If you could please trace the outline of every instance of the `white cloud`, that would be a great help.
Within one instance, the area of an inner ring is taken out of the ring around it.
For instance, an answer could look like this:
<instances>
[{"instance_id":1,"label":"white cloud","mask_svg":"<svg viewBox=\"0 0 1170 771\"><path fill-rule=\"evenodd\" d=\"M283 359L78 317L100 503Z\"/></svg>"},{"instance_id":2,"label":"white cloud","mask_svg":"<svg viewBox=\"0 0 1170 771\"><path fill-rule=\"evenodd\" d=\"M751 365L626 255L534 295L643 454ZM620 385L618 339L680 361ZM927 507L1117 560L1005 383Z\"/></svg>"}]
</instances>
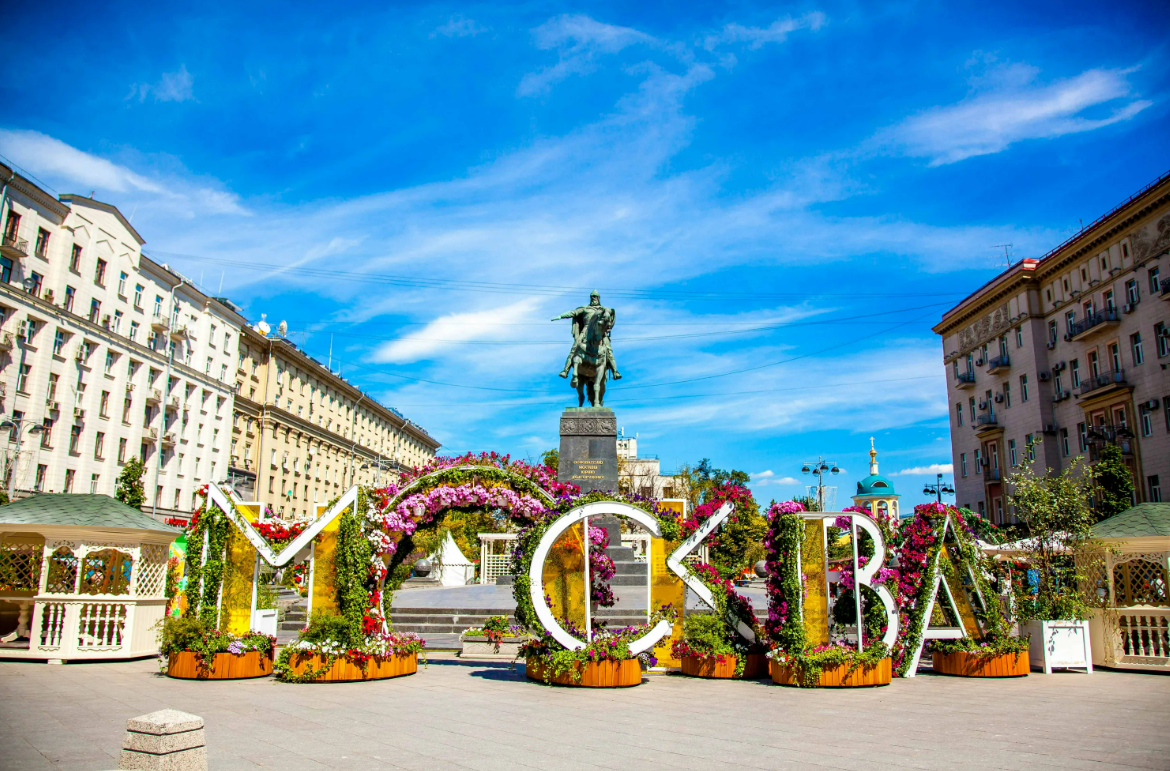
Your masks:
<instances>
[{"instance_id":1,"label":"white cloud","mask_svg":"<svg viewBox=\"0 0 1170 771\"><path fill-rule=\"evenodd\" d=\"M953 464L949 463L941 464L938 463L925 466L914 467L896 472L891 476L931 475L944 474L953 474Z\"/></svg>"},{"instance_id":2,"label":"white cloud","mask_svg":"<svg viewBox=\"0 0 1170 771\"><path fill-rule=\"evenodd\" d=\"M751 478L753 482L758 480L762 480L770 478L776 476L772 470L766 470L764 471L751 474Z\"/></svg>"},{"instance_id":3,"label":"white cloud","mask_svg":"<svg viewBox=\"0 0 1170 771\"><path fill-rule=\"evenodd\" d=\"M519 95L531 95L544 92L552 85L574 74L583 74L592 70L599 55L616 53L633 44L654 42L654 38L635 29L601 23L587 16L566 14L551 19L533 30L536 46L543 50L557 49L559 61L554 65L524 76L518 88Z\"/></svg>"},{"instance_id":4,"label":"white cloud","mask_svg":"<svg viewBox=\"0 0 1170 771\"><path fill-rule=\"evenodd\" d=\"M514 325L521 320L532 320L532 312L540 305L539 300L530 298L505 306L470 312L449 314L433 321L419 331L379 346L371 357L373 361L385 363L401 363L435 358L453 345L466 341L499 339L510 332L515 333Z\"/></svg>"},{"instance_id":5,"label":"white cloud","mask_svg":"<svg viewBox=\"0 0 1170 771\"><path fill-rule=\"evenodd\" d=\"M156 84L135 84L126 99L137 99L142 102L152 94L155 101L166 102L180 102L194 100L193 87L193 77L186 69L185 64L181 64L180 69L175 72L163 73Z\"/></svg>"},{"instance_id":6,"label":"white cloud","mask_svg":"<svg viewBox=\"0 0 1170 771\"><path fill-rule=\"evenodd\" d=\"M708 50L713 50L719 45L733 43L748 43L749 49L757 49L767 44L785 42L790 33L803 29L818 31L827 21L824 13L816 11L795 19L791 17L780 18L767 27L750 27L735 23L727 24L720 32L706 37L703 46Z\"/></svg>"},{"instance_id":7,"label":"white cloud","mask_svg":"<svg viewBox=\"0 0 1170 771\"><path fill-rule=\"evenodd\" d=\"M474 36L488 31L488 28L481 25L474 20L458 15L450 17L446 23L438 27L431 33L430 37L442 36L450 38Z\"/></svg>"},{"instance_id":8,"label":"white cloud","mask_svg":"<svg viewBox=\"0 0 1170 771\"><path fill-rule=\"evenodd\" d=\"M1131 119L1151 105L1151 101L1136 98L1127 77L1133 69L1092 69L1074 77L1043 85L1034 83L1036 69L1022 65L1011 65L975 79L976 93L953 106L933 108L909 118L875 137L876 143L910 156L929 158L932 166L948 164L979 155L997 153L1020 141L1049 138L1090 131Z\"/></svg>"},{"instance_id":9,"label":"white cloud","mask_svg":"<svg viewBox=\"0 0 1170 771\"><path fill-rule=\"evenodd\" d=\"M247 214L236 195L223 189L203 185L185 173L151 176L138 173L111 161L77 149L57 139L35 131L0 129L0 153L39 176L57 184L76 188L64 192L95 193L99 199L104 199L124 209L139 202L165 209L172 217L177 213L189 218L197 214Z\"/></svg>"}]
</instances>

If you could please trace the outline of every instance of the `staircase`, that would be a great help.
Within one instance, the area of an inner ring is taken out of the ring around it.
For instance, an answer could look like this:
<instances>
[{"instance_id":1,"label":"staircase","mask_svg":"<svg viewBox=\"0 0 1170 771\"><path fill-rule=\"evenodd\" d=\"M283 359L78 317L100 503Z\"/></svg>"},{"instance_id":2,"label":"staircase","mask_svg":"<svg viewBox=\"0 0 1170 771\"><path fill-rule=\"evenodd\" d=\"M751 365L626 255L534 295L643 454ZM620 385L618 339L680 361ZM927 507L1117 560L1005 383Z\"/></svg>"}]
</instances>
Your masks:
<instances>
[{"instance_id":1,"label":"staircase","mask_svg":"<svg viewBox=\"0 0 1170 771\"><path fill-rule=\"evenodd\" d=\"M306 610L307 606L307 599L301 597L297 591L284 587L277 589L277 606L281 613L281 620L278 626L277 639L279 643L288 643L295 639L307 622Z\"/></svg>"},{"instance_id":2,"label":"staircase","mask_svg":"<svg viewBox=\"0 0 1170 771\"><path fill-rule=\"evenodd\" d=\"M507 615L510 624L517 623L511 610L502 609L417 608L416 608L392 609L391 618L395 632L413 632L425 638L429 635L446 634L458 634L469 628L481 626L491 616Z\"/></svg>"}]
</instances>

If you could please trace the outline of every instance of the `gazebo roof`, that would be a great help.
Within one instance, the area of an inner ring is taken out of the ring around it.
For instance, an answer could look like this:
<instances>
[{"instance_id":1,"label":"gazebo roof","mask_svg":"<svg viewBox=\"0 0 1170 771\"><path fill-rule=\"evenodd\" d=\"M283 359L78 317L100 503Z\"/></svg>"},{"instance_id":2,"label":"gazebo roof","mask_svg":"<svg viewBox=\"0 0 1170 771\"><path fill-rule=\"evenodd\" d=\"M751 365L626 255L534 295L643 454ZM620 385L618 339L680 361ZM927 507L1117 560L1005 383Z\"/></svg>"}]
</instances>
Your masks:
<instances>
[{"instance_id":1,"label":"gazebo roof","mask_svg":"<svg viewBox=\"0 0 1170 771\"><path fill-rule=\"evenodd\" d=\"M1170 537L1170 503L1141 503L1095 525L1093 529L1094 537L1109 538Z\"/></svg>"},{"instance_id":2,"label":"gazebo roof","mask_svg":"<svg viewBox=\"0 0 1170 771\"><path fill-rule=\"evenodd\" d=\"M41 525L151 531L160 533L177 534L182 533L180 529L158 522L151 517L107 495L95 494L41 493L0 507L0 528L4 525Z\"/></svg>"}]
</instances>

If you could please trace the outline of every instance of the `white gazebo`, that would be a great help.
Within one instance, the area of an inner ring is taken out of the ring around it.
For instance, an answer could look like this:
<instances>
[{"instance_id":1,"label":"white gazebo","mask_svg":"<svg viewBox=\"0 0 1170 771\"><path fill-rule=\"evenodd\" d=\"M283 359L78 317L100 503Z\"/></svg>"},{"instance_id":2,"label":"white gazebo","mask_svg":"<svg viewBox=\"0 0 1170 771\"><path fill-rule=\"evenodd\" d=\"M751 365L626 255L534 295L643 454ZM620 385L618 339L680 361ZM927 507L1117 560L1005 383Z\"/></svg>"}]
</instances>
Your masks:
<instances>
[{"instance_id":1,"label":"white gazebo","mask_svg":"<svg viewBox=\"0 0 1170 771\"><path fill-rule=\"evenodd\" d=\"M95 494L40 494L0 507L0 656L58 661L146 656L157 654L155 624L164 617L166 608L165 585L169 544L182 532L108 496Z\"/></svg>"}]
</instances>

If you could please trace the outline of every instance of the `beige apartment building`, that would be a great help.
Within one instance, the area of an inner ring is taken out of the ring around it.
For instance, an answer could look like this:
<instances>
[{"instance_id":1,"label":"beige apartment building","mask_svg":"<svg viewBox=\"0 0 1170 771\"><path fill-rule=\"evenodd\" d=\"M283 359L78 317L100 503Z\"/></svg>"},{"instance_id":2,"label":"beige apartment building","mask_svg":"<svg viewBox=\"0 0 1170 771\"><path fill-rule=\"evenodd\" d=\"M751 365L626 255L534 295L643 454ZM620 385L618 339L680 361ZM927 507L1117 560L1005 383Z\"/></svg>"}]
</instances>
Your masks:
<instances>
[{"instance_id":1,"label":"beige apartment building","mask_svg":"<svg viewBox=\"0 0 1170 771\"><path fill-rule=\"evenodd\" d=\"M264 320L252 327L245 325L241 331L236 378L236 395L231 438L231 473L237 489L245 498L262 501L283 519L302 519L315 515L319 506L327 503L354 484L375 485L396 480L398 468L422 466L434 457L440 445L425 430L365 394L284 337L274 333Z\"/></svg>"},{"instance_id":2,"label":"beige apartment building","mask_svg":"<svg viewBox=\"0 0 1170 771\"><path fill-rule=\"evenodd\" d=\"M1020 464L1034 440L1037 465L1061 471L1080 455L1095 462L1106 443L1118 445L1133 475L1137 502L1162 500L1170 478L1170 179L1167 173L1039 260L1025 259L990 281L945 314L933 331L941 335L947 376L956 500L997 522L1011 521L1004 480Z\"/></svg>"},{"instance_id":3,"label":"beige apartment building","mask_svg":"<svg viewBox=\"0 0 1170 771\"><path fill-rule=\"evenodd\" d=\"M78 195L54 196L13 170L0 164L0 216L3 220L0 247L0 410L9 425L0 437L5 482L19 495L34 492L112 493L125 461L138 455L146 462L144 509L160 518L190 516L196 491L206 482L226 479L237 341L244 319L225 303L206 295L180 274L142 254L143 238L115 206Z\"/></svg>"}]
</instances>

